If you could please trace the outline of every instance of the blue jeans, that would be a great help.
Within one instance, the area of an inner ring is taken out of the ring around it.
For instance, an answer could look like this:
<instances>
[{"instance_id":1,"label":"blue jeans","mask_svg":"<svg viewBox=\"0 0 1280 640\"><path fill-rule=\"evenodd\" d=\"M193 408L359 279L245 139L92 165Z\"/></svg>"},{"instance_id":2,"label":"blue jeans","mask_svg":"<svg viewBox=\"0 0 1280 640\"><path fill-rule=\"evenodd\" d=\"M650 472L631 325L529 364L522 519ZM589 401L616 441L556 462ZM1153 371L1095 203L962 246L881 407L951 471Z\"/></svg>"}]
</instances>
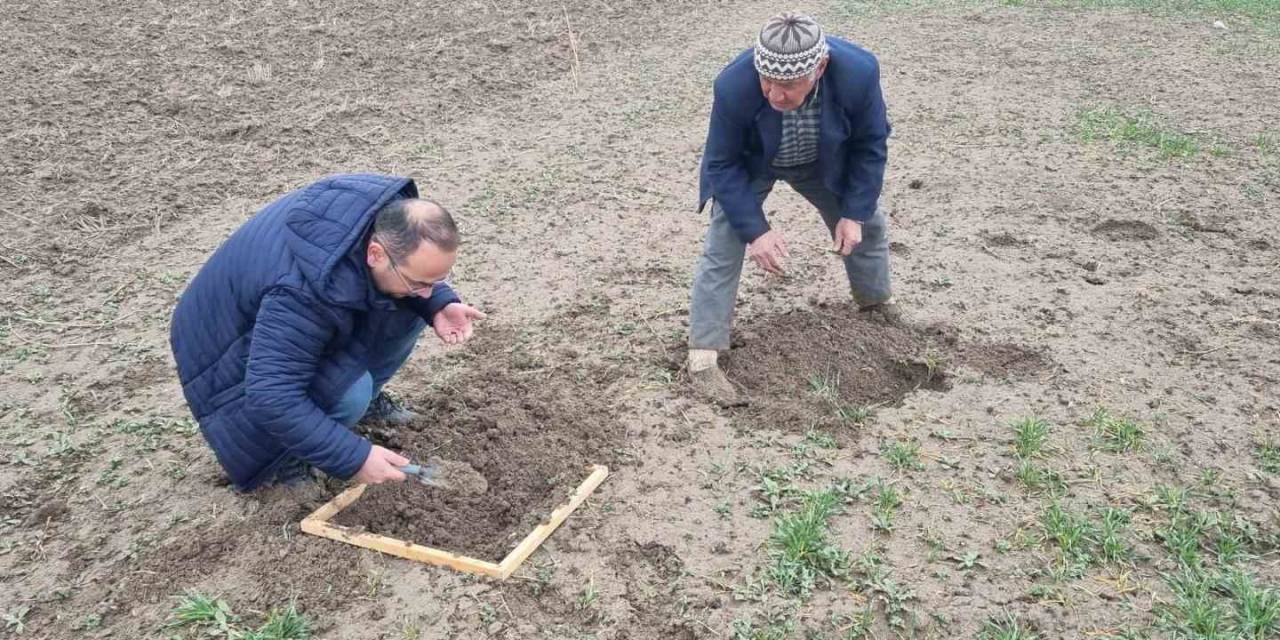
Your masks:
<instances>
[{"instance_id":1,"label":"blue jeans","mask_svg":"<svg viewBox=\"0 0 1280 640\"><path fill-rule=\"evenodd\" d=\"M352 429L365 413L373 398L409 358L425 326L425 321L419 321L413 330L404 335L377 342L379 349L373 354L371 369L363 373L344 393L341 399L330 412L328 416ZM290 485L301 481L310 476L310 465L290 454L278 463L273 479L265 484Z\"/></svg>"},{"instance_id":2,"label":"blue jeans","mask_svg":"<svg viewBox=\"0 0 1280 640\"><path fill-rule=\"evenodd\" d=\"M363 374L347 390L331 412L330 417L350 428L355 426L366 411L371 402L385 385L410 357L419 337L426 326L425 321L419 321L415 329L402 336L398 336L378 343L380 349L373 354L371 369Z\"/></svg>"},{"instance_id":3,"label":"blue jeans","mask_svg":"<svg viewBox=\"0 0 1280 640\"><path fill-rule=\"evenodd\" d=\"M723 350L729 348L737 293L747 245L734 232L723 209L713 199L710 225L705 238L704 250L696 270L691 295L689 348ZM860 307L884 302L891 297L889 248L886 217L878 210L862 227L862 241L843 261L853 298ZM773 188L776 179L783 180L818 209L825 224L832 233L841 218L839 199L823 185L816 164L790 168L774 168L775 177L754 180L751 187L762 204Z\"/></svg>"}]
</instances>

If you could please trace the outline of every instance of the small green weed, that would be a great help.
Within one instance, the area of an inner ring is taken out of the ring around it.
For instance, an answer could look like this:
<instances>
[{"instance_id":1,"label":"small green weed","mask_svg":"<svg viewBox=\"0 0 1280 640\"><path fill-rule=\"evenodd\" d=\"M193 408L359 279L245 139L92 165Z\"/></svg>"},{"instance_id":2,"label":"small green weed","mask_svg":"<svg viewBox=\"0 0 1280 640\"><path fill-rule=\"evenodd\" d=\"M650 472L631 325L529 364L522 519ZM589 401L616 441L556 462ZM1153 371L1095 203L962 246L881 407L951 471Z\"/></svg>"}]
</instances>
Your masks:
<instances>
[{"instance_id":1,"label":"small green weed","mask_svg":"<svg viewBox=\"0 0 1280 640\"><path fill-rule=\"evenodd\" d=\"M1102 525L1100 533L1100 555L1105 562L1118 563L1128 561L1133 556L1133 550L1131 546L1126 540L1124 535L1131 522L1131 513L1125 510L1107 507L1102 514Z\"/></svg>"},{"instance_id":2,"label":"small green weed","mask_svg":"<svg viewBox=\"0 0 1280 640\"><path fill-rule=\"evenodd\" d=\"M255 631L247 632L239 636L239 640L309 640L312 636L311 623L297 611L296 604L291 602L286 608L272 610L263 626Z\"/></svg>"},{"instance_id":3,"label":"small green weed","mask_svg":"<svg viewBox=\"0 0 1280 640\"><path fill-rule=\"evenodd\" d=\"M128 485L129 479L120 474L120 470L123 464L123 459L120 457L113 457L109 462L109 466L100 473L96 483L101 486L107 486L115 488L122 488Z\"/></svg>"},{"instance_id":4,"label":"small green weed","mask_svg":"<svg viewBox=\"0 0 1280 640\"><path fill-rule=\"evenodd\" d=\"M577 610L584 611L593 607L599 601L599 591L595 584L593 579L590 579L579 594L576 604Z\"/></svg>"},{"instance_id":5,"label":"small green weed","mask_svg":"<svg viewBox=\"0 0 1280 640\"><path fill-rule=\"evenodd\" d=\"M191 418L173 419L158 417L150 417L142 420L117 420L111 424L111 429L117 433L127 434L139 439L138 450L146 453L163 448L182 446L181 440L198 433L198 426Z\"/></svg>"},{"instance_id":6,"label":"small green weed","mask_svg":"<svg viewBox=\"0 0 1280 640\"><path fill-rule=\"evenodd\" d=\"M843 405L836 408L836 415L842 422L856 426L863 426L869 423L875 416L874 409L869 406L851 406Z\"/></svg>"},{"instance_id":7,"label":"small green weed","mask_svg":"<svg viewBox=\"0 0 1280 640\"><path fill-rule=\"evenodd\" d=\"M762 503L755 506L750 513L751 517L763 518L781 509L787 500L798 493L792 484L792 480L804 473L804 466L792 466L772 469L759 473L759 483L752 488Z\"/></svg>"},{"instance_id":8,"label":"small green weed","mask_svg":"<svg viewBox=\"0 0 1280 640\"><path fill-rule=\"evenodd\" d=\"M863 426L869 423L874 416L874 406L856 406L844 404L840 396L840 378L838 372L831 373L811 375L808 380L809 391L829 406L837 419L846 425Z\"/></svg>"},{"instance_id":9,"label":"small green weed","mask_svg":"<svg viewBox=\"0 0 1280 640\"><path fill-rule=\"evenodd\" d=\"M822 449L833 449L837 447L837 443L835 439L831 434L811 428L806 431L804 438L804 442L808 445Z\"/></svg>"},{"instance_id":10,"label":"small green weed","mask_svg":"<svg viewBox=\"0 0 1280 640\"><path fill-rule=\"evenodd\" d=\"M238 617L232 613L229 606L225 601L194 592L189 592L178 598L178 603L171 613L169 626L192 626L210 629L211 633L220 633L224 635L231 635L231 624L238 621Z\"/></svg>"},{"instance_id":11,"label":"small green weed","mask_svg":"<svg viewBox=\"0 0 1280 640\"><path fill-rule=\"evenodd\" d=\"M1039 636L1023 623L1014 614L1006 612L1004 614L988 620L977 637L980 640L1039 640Z\"/></svg>"},{"instance_id":12,"label":"small green weed","mask_svg":"<svg viewBox=\"0 0 1280 640\"><path fill-rule=\"evenodd\" d=\"M840 378L838 372L831 372L823 374L814 374L810 376L808 380L810 392L822 399L829 402L837 402L839 398L839 390Z\"/></svg>"},{"instance_id":13,"label":"small green weed","mask_svg":"<svg viewBox=\"0 0 1280 640\"><path fill-rule=\"evenodd\" d=\"M1179 512L1172 515L1169 525L1157 528L1156 534L1163 542L1165 548L1181 565L1193 568L1200 568L1202 559L1200 554L1202 539L1208 531L1210 524L1204 514L1193 514Z\"/></svg>"},{"instance_id":14,"label":"small green weed","mask_svg":"<svg viewBox=\"0 0 1280 640\"><path fill-rule=\"evenodd\" d=\"M1162 509L1170 513L1179 513L1187 511L1188 489L1160 484L1154 487L1153 494L1149 501L1152 506Z\"/></svg>"},{"instance_id":15,"label":"small green weed","mask_svg":"<svg viewBox=\"0 0 1280 640\"><path fill-rule=\"evenodd\" d=\"M1049 423L1036 417L1027 417L1013 423L1015 438L1014 446L1016 455L1019 459L1026 460L1043 456L1044 445L1050 431Z\"/></svg>"},{"instance_id":16,"label":"small green weed","mask_svg":"<svg viewBox=\"0 0 1280 640\"><path fill-rule=\"evenodd\" d=\"M1280 153L1280 135L1276 134L1264 133L1257 135L1254 139L1254 143L1260 153L1267 155L1271 155Z\"/></svg>"},{"instance_id":17,"label":"small green weed","mask_svg":"<svg viewBox=\"0 0 1280 640\"><path fill-rule=\"evenodd\" d=\"M883 607L887 624L897 637L914 637L914 632L917 622L917 615L907 605L916 598L914 591L898 584L879 556L869 549L857 559L856 565L857 571L863 576L859 582L862 590L880 602Z\"/></svg>"},{"instance_id":18,"label":"small green weed","mask_svg":"<svg viewBox=\"0 0 1280 640\"><path fill-rule=\"evenodd\" d=\"M30 606L22 606L13 611L0 614L0 618L5 622L5 629L12 632L16 635L22 635L26 629L26 623L25 618L30 610Z\"/></svg>"},{"instance_id":19,"label":"small green weed","mask_svg":"<svg viewBox=\"0 0 1280 640\"><path fill-rule=\"evenodd\" d=\"M731 624L731 640L786 640L791 638L796 626L795 622L790 616L783 614L777 614L770 616L766 616L762 626L758 627L752 618L737 618Z\"/></svg>"},{"instance_id":20,"label":"small green weed","mask_svg":"<svg viewBox=\"0 0 1280 640\"><path fill-rule=\"evenodd\" d=\"M177 597L178 603L171 612L167 627L193 627L202 631L202 635L214 637L221 636L229 640L310 640L312 633L310 621L297 610L296 603L291 602L287 607L272 609L263 625L255 630L241 631L235 628L240 619L232 611L225 601L194 592Z\"/></svg>"},{"instance_id":21,"label":"small green weed","mask_svg":"<svg viewBox=\"0 0 1280 640\"><path fill-rule=\"evenodd\" d=\"M1069 577L1079 577L1093 561L1093 549L1097 542L1098 534L1095 528L1085 516L1064 510L1056 501L1048 507L1042 516L1041 521L1044 538L1056 545L1060 554L1057 570Z\"/></svg>"},{"instance_id":22,"label":"small green weed","mask_svg":"<svg viewBox=\"0 0 1280 640\"><path fill-rule=\"evenodd\" d=\"M1059 496L1065 493L1067 485L1060 473L1051 469L1046 469L1029 460L1021 460L1015 476L1028 490L1045 493L1051 496Z\"/></svg>"},{"instance_id":23,"label":"small green weed","mask_svg":"<svg viewBox=\"0 0 1280 640\"><path fill-rule=\"evenodd\" d=\"M1280 474L1280 446L1273 440L1270 439L1257 443L1255 447L1255 454L1258 460L1259 465L1264 471L1274 474Z\"/></svg>"},{"instance_id":24,"label":"small green weed","mask_svg":"<svg viewBox=\"0 0 1280 640\"><path fill-rule=\"evenodd\" d=\"M1114 417L1104 408L1098 408L1086 423L1094 428L1095 433L1100 440L1102 449L1114 452L1127 452L1134 451L1140 448L1146 433L1139 424L1131 419L1122 417Z\"/></svg>"},{"instance_id":25,"label":"small green weed","mask_svg":"<svg viewBox=\"0 0 1280 640\"><path fill-rule=\"evenodd\" d=\"M863 640L869 636L875 620L874 610L868 608L852 615L832 614L831 624L836 630L841 640Z\"/></svg>"},{"instance_id":26,"label":"small green weed","mask_svg":"<svg viewBox=\"0 0 1280 640\"><path fill-rule=\"evenodd\" d=\"M915 442L907 441L905 442L895 442L888 445L882 450L882 455L890 465L897 471L918 470L923 470L924 466L920 460L920 445Z\"/></svg>"},{"instance_id":27,"label":"small green weed","mask_svg":"<svg viewBox=\"0 0 1280 640\"><path fill-rule=\"evenodd\" d=\"M887 484L877 479L872 496L872 528L890 534L894 528L893 519L904 500L902 496L892 484Z\"/></svg>"}]
</instances>

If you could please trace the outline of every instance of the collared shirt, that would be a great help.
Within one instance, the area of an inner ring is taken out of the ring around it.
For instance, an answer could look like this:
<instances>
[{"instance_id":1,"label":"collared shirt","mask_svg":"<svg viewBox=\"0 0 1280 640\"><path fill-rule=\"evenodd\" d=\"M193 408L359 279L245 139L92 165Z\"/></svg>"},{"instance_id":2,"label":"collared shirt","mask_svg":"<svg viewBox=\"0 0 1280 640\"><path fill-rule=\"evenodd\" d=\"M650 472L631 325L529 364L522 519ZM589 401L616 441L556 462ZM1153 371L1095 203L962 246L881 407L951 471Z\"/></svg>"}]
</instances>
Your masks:
<instances>
[{"instance_id":1,"label":"collared shirt","mask_svg":"<svg viewBox=\"0 0 1280 640\"><path fill-rule=\"evenodd\" d=\"M800 107L794 110L782 113L781 138L778 151L773 162L774 167L792 167L814 162L817 158L821 111L821 103L819 99L820 81L814 90Z\"/></svg>"}]
</instances>

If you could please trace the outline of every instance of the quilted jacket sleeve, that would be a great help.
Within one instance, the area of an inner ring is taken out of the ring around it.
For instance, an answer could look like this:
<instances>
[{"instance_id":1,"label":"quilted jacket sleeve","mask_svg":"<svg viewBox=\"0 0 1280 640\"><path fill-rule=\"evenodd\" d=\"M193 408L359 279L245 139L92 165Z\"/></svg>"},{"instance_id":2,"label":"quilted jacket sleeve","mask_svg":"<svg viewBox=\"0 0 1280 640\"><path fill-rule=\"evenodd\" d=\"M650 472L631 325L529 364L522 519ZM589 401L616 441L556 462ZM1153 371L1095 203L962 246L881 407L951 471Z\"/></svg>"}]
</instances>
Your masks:
<instances>
[{"instance_id":1,"label":"quilted jacket sleeve","mask_svg":"<svg viewBox=\"0 0 1280 640\"><path fill-rule=\"evenodd\" d=\"M334 476L347 479L359 471L371 448L370 443L327 415L310 397L308 390L316 374L326 347L335 330L332 322L315 302L297 290L281 287L272 290L264 297L259 308L248 357L246 376L246 417L276 437L292 454Z\"/></svg>"}]
</instances>

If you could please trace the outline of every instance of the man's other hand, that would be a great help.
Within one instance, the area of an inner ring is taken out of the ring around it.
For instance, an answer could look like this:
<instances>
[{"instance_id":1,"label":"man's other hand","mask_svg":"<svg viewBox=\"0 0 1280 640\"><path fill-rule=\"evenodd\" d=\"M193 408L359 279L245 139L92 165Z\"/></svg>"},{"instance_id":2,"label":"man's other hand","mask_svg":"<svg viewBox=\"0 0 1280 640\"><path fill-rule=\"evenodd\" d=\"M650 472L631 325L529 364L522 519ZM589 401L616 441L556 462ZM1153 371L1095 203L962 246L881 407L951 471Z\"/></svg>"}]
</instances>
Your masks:
<instances>
[{"instance_id":1,"label":"man's other hand","mask_svg":"<svg viewBox=\"0 0 1280 640\"><path fill-rule=\"evenodd\" d=\"M456 302L448 305L435 314L432 323L433 328L438 337L446 344L455 345L465 343L473 334L473 321L485 319L486 315L482 312L468 305Z\"/></svg>"},{"instance_id":2,"label":"man's other hand","mask_svg":"<svg viewBox=\"0 0 1280 640\"><path fill-rule=\"evenodd\" d=\"M848 256L862 240L862 225L850 219L842 218L837 224L833 233L834 246L832 250L842 256Z\"/></svg>"},{"instance_id":3,"label":"man's other hand","mask_svg":"<svg viewBox=\"0 0 1280 640\"><path fill-rule=\"evenodd\" d=\"M388 481L403 481L407 476L397 468L409 464L408 459L383 447L374 445L360 470L355 474L354 479L358 482L365 484L378 484Z\"/></svg>"},{"instance_id":4,"label":"man's other hand","mask_svg":"<svg viewBox=\"0 0 1280 640\"><path fill-rule=\"evenodd\" d=\"M769 230L747 246L747 254L749 258L767 272L777 275L784 275L784 260L790 258L785 241L777 230Z\"/></svg>"}]
</instances>

